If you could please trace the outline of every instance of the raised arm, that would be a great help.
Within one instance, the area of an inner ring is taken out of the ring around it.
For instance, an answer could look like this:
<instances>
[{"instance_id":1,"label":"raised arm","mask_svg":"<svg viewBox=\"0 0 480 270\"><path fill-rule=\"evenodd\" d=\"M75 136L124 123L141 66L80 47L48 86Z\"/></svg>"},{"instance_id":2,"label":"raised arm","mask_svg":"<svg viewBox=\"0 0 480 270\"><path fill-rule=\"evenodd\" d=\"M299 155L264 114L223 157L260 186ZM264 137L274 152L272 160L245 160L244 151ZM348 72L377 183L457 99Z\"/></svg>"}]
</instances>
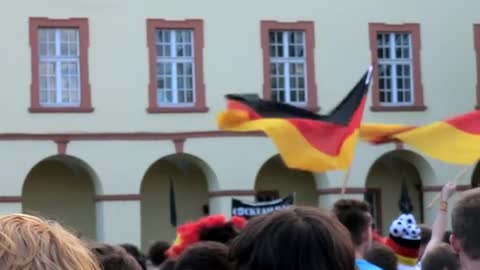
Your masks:
<instances>
[{"instance_id":1,"label":"raised arm","mask_svg":"<svg viewBox=\"0 0 480 270\"><path fill-rule=\"evenodd\" d=\"M440 206L436 217L432 227L432 234L431 239L427 245L425 249L424 256L436 246L442 242L446 229L448 221L448 201L454 193L456 189L456 185L452 183L448 183L443 186L441 193L441 197Z\"/></svg>"}]
</instances>

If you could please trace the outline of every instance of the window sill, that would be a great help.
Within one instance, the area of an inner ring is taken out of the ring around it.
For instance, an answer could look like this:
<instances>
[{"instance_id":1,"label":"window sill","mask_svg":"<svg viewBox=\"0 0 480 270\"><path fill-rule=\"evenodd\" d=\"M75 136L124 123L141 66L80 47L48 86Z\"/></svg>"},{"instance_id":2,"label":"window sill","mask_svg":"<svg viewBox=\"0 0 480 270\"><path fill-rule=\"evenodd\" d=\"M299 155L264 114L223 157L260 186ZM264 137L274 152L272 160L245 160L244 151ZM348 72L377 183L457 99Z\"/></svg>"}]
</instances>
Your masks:
<instances>
[{"instance_id":1,"label":"window sill","mask_svg":"<svg viewBox=\"0 0 480 270\"><path fill-rule=\"evenodd\" d=\"M205 113L209 111L209 107L169 107L171 108L165 107L151 107L147 108L147 113Z\"/></svg>"},{"instance_id":2,"label":"window sill","mask_svg":"<svg viewBox=\"0 0 480 270\"><path fill-rule=\"evenodd\" d=\"M375 106L371 106L371 111L376 112L409 112L426 111L427 109L427 107L423 105L400 106L389 106L373 105Z\"/></svg>"},{"instance_id":3,"label":"window sill","mask_svg":"<svg viewBox=\"0 0 480 270\"><path fill-rule=\"evenodd\" d=\"M94 111L94 107L30 107L29 110L30 113L90 113Z\"/></svg>"},{"instance_id":4,"label":"window sill","mask_svg":"<svg viewBox=\"0 0 480 270\"><path fill-rule=\"evenodd\" d=\"M320 111L320 107L318 106L309 106L305 107L301 107L315 113Z\"/></svg>"},{"instance_id":5,"label":"window sill","mask_svg":"<svg viewBox=\"0 0 480 270\"><path fill-rule=\"evenodd\" d=\"M309 105L305 106L299 105L293 105L291 106L295 106L295 107L310 111L315 113L320 111L321 108L320 107L315 105L311 106Z\"/></svg>"}]
</instances>

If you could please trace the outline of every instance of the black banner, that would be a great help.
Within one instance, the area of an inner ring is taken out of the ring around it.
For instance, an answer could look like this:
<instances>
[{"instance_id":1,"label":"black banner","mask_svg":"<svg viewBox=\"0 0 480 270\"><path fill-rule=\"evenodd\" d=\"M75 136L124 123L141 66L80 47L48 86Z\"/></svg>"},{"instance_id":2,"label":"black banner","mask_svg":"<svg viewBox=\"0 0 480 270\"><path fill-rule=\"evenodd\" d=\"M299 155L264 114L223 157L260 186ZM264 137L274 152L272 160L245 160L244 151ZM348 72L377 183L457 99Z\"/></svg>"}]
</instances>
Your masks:
<instances>
[{"instance_id":1,"label":"black banner","mask_svg":"<svg viewBox=\"0 0 480 270\"><path fill-rule=\"evenodd\" d=\"M232 199L232 216L240 216L248 219L256 216L272 212L278 210L286 208L293 204L294 200L293 195L289 195L289 196L285 198L267 202L246 202L236 199Z\"/></svg>"}]
</instances>

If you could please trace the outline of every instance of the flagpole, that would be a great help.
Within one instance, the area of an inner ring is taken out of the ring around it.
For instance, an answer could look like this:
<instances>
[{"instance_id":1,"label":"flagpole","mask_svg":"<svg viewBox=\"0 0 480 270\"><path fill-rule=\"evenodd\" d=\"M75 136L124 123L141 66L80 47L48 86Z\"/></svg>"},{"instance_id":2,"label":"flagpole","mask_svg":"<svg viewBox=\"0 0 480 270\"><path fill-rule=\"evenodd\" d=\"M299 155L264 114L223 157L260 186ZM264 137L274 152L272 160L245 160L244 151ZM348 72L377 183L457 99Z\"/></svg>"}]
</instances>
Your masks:
<instances>
[{"instance_id":1,"label":"flagpole","mask_svg":"<svg viewBox=\"0 0 480 270\"><path fill-rule=\"evenodd\" d=\"M176 202L175 194L174 183L173 179L170 175L169 180L170 184L169 191L169 202L170 218L170 222L173 227L177 227L177 221Z\"/></svg>"},{"instance_id":2,"label":"flagpole","mask_svg":"<svg viewBox=\"0 0 480 270\"><path fill-rule=\"evenodd\" d=\"M346 190L348 185L350 173L351 171L351 166L350 166L345 174L342 188L341 193L342 196L345 195Z\"/></svg>"},{"instance_id":3,"label":"flagpole","mask_svg":"<svg viewBox=\"0 0 480 270\"><path fill-rule=\"evenodd\" d=\"M460 170L453 180L454 184L457 185L459 179L461 179L469 170L472 166L473 165L469 165ZM432 200L430 203L427 207L427 209L428 209L432 208L435 203L439 200L441 195L441 190ZM475 162L474 164L476 164Z\"/></svg>"}]
</instances>

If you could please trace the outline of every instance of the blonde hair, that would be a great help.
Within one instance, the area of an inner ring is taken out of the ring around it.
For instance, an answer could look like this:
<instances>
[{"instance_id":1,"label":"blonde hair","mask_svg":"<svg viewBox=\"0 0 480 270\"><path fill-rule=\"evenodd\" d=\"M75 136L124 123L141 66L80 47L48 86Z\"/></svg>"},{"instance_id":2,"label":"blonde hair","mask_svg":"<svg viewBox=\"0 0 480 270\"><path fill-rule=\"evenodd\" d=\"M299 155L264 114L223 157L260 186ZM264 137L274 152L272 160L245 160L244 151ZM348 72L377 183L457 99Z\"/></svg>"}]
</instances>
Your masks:
<instances>
[{"instance_id":1,"label":"blonde hair","mask_svg":"<svg viewBox=\"0 0 480 270\"><path fill-rule=\"evenodd\" d=\"M18 269L27 270L100 270L94 256L82 241L66 230L56 222L43 220L33 216L21 214L14 214L0 217L0 269L16 270Z\"/></svg>"}]
</instances>

